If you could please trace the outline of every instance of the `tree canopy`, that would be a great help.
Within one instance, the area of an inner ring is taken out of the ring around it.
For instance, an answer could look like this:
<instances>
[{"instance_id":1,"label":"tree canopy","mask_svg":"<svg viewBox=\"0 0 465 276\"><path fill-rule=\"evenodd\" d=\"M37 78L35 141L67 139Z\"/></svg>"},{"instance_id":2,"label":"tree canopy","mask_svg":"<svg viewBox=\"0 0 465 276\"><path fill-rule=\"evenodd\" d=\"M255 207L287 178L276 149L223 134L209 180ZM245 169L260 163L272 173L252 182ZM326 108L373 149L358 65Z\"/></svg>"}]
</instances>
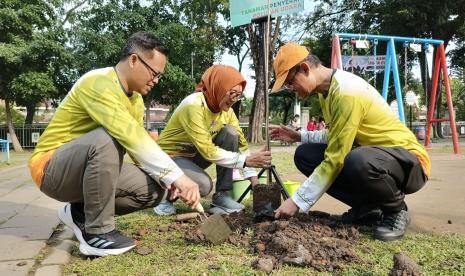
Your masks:
<instances>
[{"instance_id":1,"label":"tree canopy","mask_svg":"<svg viewBox=\"0 0 465 276\"><path fill-rule=\"evenodd\" d=\"M95 0L89 2L89 7L76 15L71 36L76 49L75 53L78 58L77 68L80 74L96 68L116 65L119 60L121 48L125 41L131 34L142 30L151 32L169 48L170 52L168 63L163 81L149 94L148 100L153 100L161 104L171 105L179 103L187 94L192 93L196 82L207 68L213 64L221 44L223 30L218 21L225 4L225 1L209 1L208 6L202 1L154 1L144 6L139 0L120 1L116 0Z\"/></svg>"},{"instance_id":2,"label":"tree canopy","mask_svg":"<svg viewBox=\"0 0 465 276\"><path fill-rule=\"evenodd\" d=\"M51 1L37 0L9 0L0 2L0 65L2 69L0 77L0 99L5 100L6 110L6 115L15 150L22 150L14 134L14 128L11 122L11 105L15 102L28 108L28 115L25 123L32 123L32 119L37 103L50 98L55 98L70 86L69 74L63 73L63 69L70 64L72 57L64 44L66 40L57 15L58 8L64 3L58 0Z\"/></svg>"}]
</instances>

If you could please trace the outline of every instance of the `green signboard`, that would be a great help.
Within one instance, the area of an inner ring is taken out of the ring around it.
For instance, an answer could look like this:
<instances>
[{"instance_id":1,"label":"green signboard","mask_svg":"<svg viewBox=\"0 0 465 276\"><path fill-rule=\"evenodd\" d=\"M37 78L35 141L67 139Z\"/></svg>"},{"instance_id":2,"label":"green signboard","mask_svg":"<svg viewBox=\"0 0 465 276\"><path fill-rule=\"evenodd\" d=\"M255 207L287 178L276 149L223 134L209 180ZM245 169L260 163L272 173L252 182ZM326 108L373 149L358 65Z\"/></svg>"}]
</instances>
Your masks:
<instances>
[{"instance_id":1,"label":"green signboard","mask_svg":"<svg viewBox=\"0 0 465 276\"><path fill-rule=\"evenodd\" d=\"M241 25L250 23L252 19L263 17L268 15L268 0L230 0L230 6L231 26L233 27ZM298 12L304 10L304 0L270 0L270 10L272 16L277 16L289 14Z\"/></svg>"}]
</instances>

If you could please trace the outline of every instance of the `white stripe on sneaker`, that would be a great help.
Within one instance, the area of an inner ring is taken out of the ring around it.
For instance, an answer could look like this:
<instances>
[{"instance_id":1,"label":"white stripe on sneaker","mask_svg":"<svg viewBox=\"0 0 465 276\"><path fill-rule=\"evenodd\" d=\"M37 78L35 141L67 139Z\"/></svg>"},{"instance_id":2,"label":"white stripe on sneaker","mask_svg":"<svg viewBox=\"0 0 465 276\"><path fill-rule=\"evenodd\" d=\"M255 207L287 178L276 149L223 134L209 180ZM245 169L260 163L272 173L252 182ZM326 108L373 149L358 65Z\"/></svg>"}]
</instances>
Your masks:
<instances>
[{"instance_id":1,"label":"white stripe on sneaker","mask_svg":"<svg viewBox=\"0 0 465 276\"><path fill-rule=\"evenodd\" d=\"M99 241L100 239L97 237L95 237L90 240L86 242L90 245L91 245L95 242ZM104 239L103 241L105 241Z\"/></svg>"},{"instance_id":2,"label":"white stripe on sneaker","mask_svg":"<svg viewBox=\"0 0 465 276\"><path fill-rule=\"evenodd\" d=\"M101 248L105 248L110 245L114 243L114 242L109 241L104 244L98 247ZM97 247L96 245L95 247Z\"/></svg>"},{"instance_id":3,"label":"white stripe on sneaker","mask_svg":"<svg viewBox=\"0 0 465 276\"><path fill-rule=\"evenodd\" d=\"M92 246L97 247L103 243L107 242L105 241L107 240L102 239L101 240L92 245Z\"/></svg>"}]
</instances>

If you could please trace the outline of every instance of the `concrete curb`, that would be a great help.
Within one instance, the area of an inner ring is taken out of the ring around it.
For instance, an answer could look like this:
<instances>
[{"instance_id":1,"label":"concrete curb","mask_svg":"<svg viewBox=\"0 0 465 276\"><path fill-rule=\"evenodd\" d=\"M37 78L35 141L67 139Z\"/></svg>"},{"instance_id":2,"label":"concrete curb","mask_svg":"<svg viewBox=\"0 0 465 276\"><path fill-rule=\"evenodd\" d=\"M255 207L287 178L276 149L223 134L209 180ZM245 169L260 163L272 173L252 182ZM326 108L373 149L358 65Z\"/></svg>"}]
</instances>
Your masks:
<instances>
[{"instance_id":1,"label":"concrete curb","mask_svg":"<svg viewBox=\"0 0 465 276\"><path fill-rule=\"evenodd\" d=\"M65 225L62 231L55 235L55 233L50 237L47 248L45 250L45 257L40 261L36 262L36 269L34 275L37 276L57 276L63 274L63 266L69 263L71 258L71 252L72 248L75 243L74 238L74 233L67 227ZM63 227L63 225L59 225L59 226Z\"/></svg>"}]
</instances>

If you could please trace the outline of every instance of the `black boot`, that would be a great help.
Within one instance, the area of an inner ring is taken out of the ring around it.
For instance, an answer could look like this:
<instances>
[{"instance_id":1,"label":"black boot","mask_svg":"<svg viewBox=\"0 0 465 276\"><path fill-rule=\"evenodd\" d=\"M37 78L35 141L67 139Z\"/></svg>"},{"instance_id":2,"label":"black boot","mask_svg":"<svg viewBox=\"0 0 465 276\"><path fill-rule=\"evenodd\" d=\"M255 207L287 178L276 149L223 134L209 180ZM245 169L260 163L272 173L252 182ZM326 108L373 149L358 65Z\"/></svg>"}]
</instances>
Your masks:
<instances>
[{"instance_id":1,"label":"black boot","mask_svg":"<svg viewBox=\"0 0 465 276\"><path fill-rule=\"evenodd\" d=\"M374 238L379 240L386 241L391 241L401 239L404 235L407 229L410 222L410 216L408 210L403 210L393 213L384 213L383 218L380 224L376 228L374 232Z\"/></svg>"},{"instance_id":2,"label":"black boot","mask_svg":"<svg viewBox=\"0 0 465 276\"><path fill-rule=\"evenodd\" d=\"M344 224L362 225L369 226L375 225L381 220L382 216L382 212L378 207L366 206L353 207L339 217L340 221Z\"/></svg>"}]
</instances>

